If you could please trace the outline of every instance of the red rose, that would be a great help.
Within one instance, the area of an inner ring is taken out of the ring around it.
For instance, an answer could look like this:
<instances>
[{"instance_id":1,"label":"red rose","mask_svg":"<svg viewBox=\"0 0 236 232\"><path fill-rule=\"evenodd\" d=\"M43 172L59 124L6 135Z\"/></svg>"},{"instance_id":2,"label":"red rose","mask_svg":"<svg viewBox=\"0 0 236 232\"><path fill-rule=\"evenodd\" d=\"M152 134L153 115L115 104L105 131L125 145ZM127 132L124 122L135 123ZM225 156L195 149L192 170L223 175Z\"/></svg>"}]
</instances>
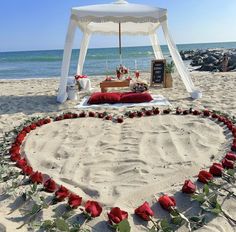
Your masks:
<instances>
[{"instance_id":1,"label":"red rose","mask_svg":"<svg viewBox=\"0 0 236 232\"><path fill-rule=\"evenodd\" d=\"M22 169L23 167L27 165L27 162L25 158L21 158L23 159L18 160L16 164L17 167Z\"/></svg>"},{"instance_id":2,"label":"red rose","mask_svg":"<svg viewBox=\"0 0 236 232\"><path fill-rule=\"evenodd\" d=\"M156 116L157 115L160 113L159 108L153 108L153 112Z\"/></svg>"},{"instance_id":3,"label":"red rose","mask_svg":"<svg viewBox=\"0 0 236 232\"><path fill-rule=\"evenodd\" d=\"M26 131L22 129L22 130L18 133L23 135L26 136L27 135Z\"/></svg>"},{"instance_id":4,"label":"red rose","mask_svg":"<svg viewBox=\"0 0 236 232\"><path fill-rule=\"evenodd\" d=\"M101 212L102 212L102 208L99 204L98 202L94 201L90 201L88 200L85 205L85 211L92 217L96 217L100 216Z\"/></svg>"},{"instance_id":5,"label":"red rose","mask_svg":"<svg viewBox=\"0 0 236 232\"><path fill-rule=\"evenodd\" d=\"M213 113L212 116L212 118L216 118L215 119L219 117L217 114Z\"/></svg>"},{"instance_id":6,"label":"red rose","mask_svg":"<svg viewBox=\"0 0 236 232\"><path fill-rule=\"evenodd\" d=\"M110 115L108 115L104 118L107 120L112 120L112 116Z\"/></svg>"},{"instance_id":7,"label":"red rose","mask_svg":"<svg viewBox=\"0 0 236 232\"><path fill-rule=\"evenodd\" d=\"M144 113L140 111L138 112L137 113L138 118L139 117L143 117L144 115Z\"/></svg>"},{"instance_id":8,"label":"red rose","mask_svg":"<svg viewBox=\"0 0 236 232\"><path fill-rule=\"evenodd\" d=\"M204 110L203 113L204 116L209 117L210 115L210 111L208 110Z\"/></svg>"},{"instance_id":9,"label":"red rose","mask_svg":"<svg viewBox=\"0 0 236 232\"><path fill-rule=\"evenodd\" d=\"M133 118L136 117L136 113L134 112L130 112L129 114L129 118Z\"/></svg>"},{"instance_id":10,"label":"red rose","mask_svg":"<svg viewBox=\"0 0 236 232\"><path fill-rule=\"evenodd\" d=\"M127 212L122 210L118 207L113 207L115 208L112 208L110 212L107 214L109 219L109 221L113 226L113 224L117 224L124 220L128 218L128 214Z\"/></svg>"},{"instance_id":11,"label":"red rose","mask_svg":"<svg viewBox=\"0 0 236 232\"><path fill-rule=\"evenodd\" d=\"M150 207L148 203L149 202L144 202L142 205L135 209L135 214L139 216L141 218L146 221L149 221L151 216L152 218L154 215L154 213Z\"/></svg>"},{"instance_id":12,"label":"red rose","mask_svg":"<svg viewBox=\"0 0 236 232\"><path fill-rule=\"evenodd\" d=\"M169 195L164 195L162 196L158 199L158 200L160 204L163 208L167 210L171 210L171 207L175 207L176 206L176 202L174 198L175 197L167 196Z\"/></svg>"},{"instance_id":13,"label":"red rose","mask_svg":"<svg viewBox=\"0 0 236 232\"><path fill-rule=\"evenodd\" d=\"M81 112L79 115L80 118L82 118L86 117L86 113L85 112Z\"/></svg>"},{"instance_id":14,"label":"red rose","mask_svg":"<svg viewBox=\"0 0 236 232\"><path fill-rule=\"evenodd\" d=\"M236 161L236 154L232 153L227 153L225 157L226 159Z\"/></svg>"},{"instance_id":15,"label":"red rose","mask_svg":"<svg viewBox=\"0 0 236 232\"><path fill-rule=\"evenodd\" d=\"M31 129L30 126L28 126L22 129L27 133L30 133Z\"/></svg>"},{"instance_id":16,"label":"red rose","mask_svg":"<svg viewBox=\"0 0 236 232\"><path fill-rule=\"evenodd\" d=\"M152 110L149 110L145 111L145 113L146 116L150 116L154 113L153 112Z\"/></svg>"},{"instance_id":17,"label":"red rose","mask_svg":"<svg viewBox=\"0 0 236 232\"><path fill-rule=\"evenodd\" d=\"M22 173L28 176L32 175L33 171L32 167L27 165L23 167L22 168Z\"/></svg>"},{"instance_id":18,"label":"red rose","mask_svg":"<svg viewBox=\"0 0 236 232\"><path fill-rule=\"evenodd\" d=\"M11 158L11 161L15 162L21 159L21 157L20 153L18 153L14 152L16 153L11 153L10 160Z\"/></svg>"},{"instance_id":19,"label":"red rose","mask_svg":"<svg viewBox=\"0 0 236 232\"><path fill-rule=\"evenodd\" d=\"M233 126L231 130L232 132L236 132L236 126Z\"/></svg>"},{"instance_id":20,"label":"red rose","mask_svg":"<svg viewBox=\"0 0 236 232\"><path fill-rule=\"evenodd\" d=\"M12 145L12 146L9 152L12 154L16 153L20 153L20 146L16 145Z\"/></svg>"},{"instance_id":21,"label":"red rose","mask_svg":"<svg viewBox=\"0 0 236 232\"><path fill-rule=\"evenodd\" d=\"M57 188L57 186L54 180L50 178L50 180L49 178L46 182L45 180L44 187L45 191L50 192L54 192Z\"/></svg>"},{"instance_id":22,"label":"red rose","mask_svg":"<svg viewBox=\"0 0 236 232\"><path fill-rule=\"evenodd\" d=\"M98 118L103 118L105 116L104 113L98 113Z\"/></svg>"},{"instance_id":23,"label":"red rose","mask_svg":"<svg viewBox=\"0 0 236 232\"><path fill-rule=\"evenodd\" d=\"M81 205L82 201L82 197L79 196L75 194L71 193L69 197L68 202L69 206L74 209L79 207Z\"/></svg>"},{"instance_id":24,"label":"red rose","mask_svg":"<svg viewBox=\"0 0 236 232\"><path fill-rule=\"evenodd\" d=\"M226 123L227 128L230 130L234 127L233 126L232 122L227 122L229 123Z\"/></svg>"},{"instance_id":25,"label":"red rose","mask_svg":"<svg viewBox=\"0 0 236 232\"><path fill-rule=\"evenodd\" d=\"M189 113L189 111L188 110L184 110L183 113L183 115L188 115Z\"/></svg>"},{"instance_id":26,"label":"red rose","mask_svg":"<svg viewBox=\"0 0 236 232\"><path fill-rule=\"evenodd\" d=\"M234 161L226 159L225 157L222 161L222 164L224 168L230 169L234 169Z\"/></svg>"},{"instance_id":27,"label":"red rose","mask_svg":"<svg viewBox=\"0 0 236 232\"><path fill-rule=\"evenodd\" d=\"M44 125L44 120L41 119L36 122L36 126L40 127L40 126Z\"/></svg>"},{"instance_id":28,"label":"red rose","mask_svg":"<svg viewBox=\"0 0 236 232\"><path fill-rule=\"evenodd\" d=\"M213 177L212 174L204 170L203 170L199 172L198 176L198 180L203 183L208 183L211 179L212 181Z\"/></svg>"},{"instance_id":29,"label":"red rose","mask_svg":"<svg viewBox=\"0 0 236 232\"><path fill-rule=\"evenodd\" d=\"M20 144L22 144L23 141L25 137L25 134L21 133L23 134L18 134L18 136L17 136L15 141Z\"/></svg>"},{"instance_id":30,"label":"red rose","mask_svg":"<svg viewBox=\"0 0 236 232\"><path fill-rule=\"evenodd\" d=\"M44 124L47 124L51 122L51 119L50 118L46 118L45 120L44 118Z\"/></svg>"},{"instance_id":31,"label":"red rose","mask_svg":"<svg viewBox=\"0 0 236 232\"><path fill-rule=\"evenodd\" d=\"M37 126L35 125L37 124L33 123L30 125L31 130L35 130Z\"/></svg>"},{"instance_id":32,"label":"red rose","mask_svg":"<svg viewBox=\"0 0 236 232\"><path fill-rule=\"evenodd\" d=\"M55 119L55 121L60 121L64 119L63 116L57 116Z\"/></svg>"},{"instance_id":33,"label":"red rose","mask_svg":"<svg viewBox=\"0 0 236 232\"><path fill-rule=\"evenodd\" d=\"M69 190L65 187L61 185L59 189L55 192L55 195L58 201L62 201L70 195L70 194Z\"/></svg>"},{"instance_id":34,"label":"red rose","mask_svg":"<svg viewBox=\"0 0 236 232\"><path fill-rule=\"evenodd\" d=\"M123 123L124 120L123 117L118 117L117 120L118 123Z\"/></svg>"},{"instance_id":35,"label":"red rose","mask_svg":"<svg viewBox=\"0 0 236 232\"><path fill-rule=\"evenodd\" d=\"M219 119L219 121L225 123L227 121L225 117L221 116Z\"/></svg>"},{"instance_id":36,"label":"red rose","mask_svg":"<svg viewBox=\"0 0 236 232\"><path fill-rule=\"evenodd\" d=\"M71 113L67 113L63 115L63 118L66 119L71 119L72 118L72 114Z\"/></svg>"},{"instance_id":37,"label":"red rose","mask_svg":"<svg viewBox=\"0 0 236 232\"><path fill-rule=\"evenodd\" d=\"M178 108L176 108L176 115L180 115L182 112L182 110Z\"/></svg>"},{"instance_id":38,"label":"red rose","mask_svg":"<svg viewBox=\"0 0 236 232\"><path fill-rule=\"evenodd\" d=\"M219 163L212 163L214 164L210 167L209 171L212 175L217 176L222 176L222 173L224 169L222 165Z\"/></svg>"},{"instance_id":39,"label":"red rose","mask_svg":"<svg viewBox=\"0 0 236 232\"><path fill-rule=\"evenodd\" d=\"M191 113L194 115L200 115L202 113L200 111L196 110L195 110Z\"/></svg>"},{"instance_id":40,"label":"red rose","mask_svg":"<svg viewBox=\"0 0 236 232\"><path fill-rule=\"evenodd\" d=\"M96 113L94 112L89 112L89 117L95 117L96 115Z\"/></svg>"},{"instance_id":41,"label":"red rose","mask_svg":"<svg viewBox=\"0 0 236 232\"><path fill-rule=\"evenodd\" d=\"M233 143L231 147L231 150L235 152L236 152L236 143Z\"/></svg>"},{"instance_id":42,"label":"red rose","mask_svg":"<svg viewBox=\"0 0 236 232\"><path fill-rule=\"evenodd\" d=\"M74 113L72 114L72 118L78 118L80 116L78 114Z\"/></svg>"},{"instance_id":43,"label":"red rose","mask_svg":"<svg viewBox=\"0 0 236 232\"><path fill-rule=\"evenodd\" d=\"M35 171L37 172L32 172L34 173L30 175L30 179L32 182L33 183L37 183L38 184L43 183L43 177L41 172Z\"/></svg>"},{"instance_id":44,"label":"red rose","mask_svg":"<svg viewBox=\"0 0 236 232\"><path fill-rule=\"evenodd\" d=\"M195 192L196 190L196 185L190 180L185 180L185 182L182 188L182 192L184 193L191 194Z\"/></svg>"},{"instance_id":45,"label":"red rose","mask_svg":"<svg viewBox=\"0 0 236 232\"><path fill-rule=\"evenodd\" d=\"M164 109L163 112L164 114L168 114L172 111L169 109Z\"/></svg>"}]
</instances>

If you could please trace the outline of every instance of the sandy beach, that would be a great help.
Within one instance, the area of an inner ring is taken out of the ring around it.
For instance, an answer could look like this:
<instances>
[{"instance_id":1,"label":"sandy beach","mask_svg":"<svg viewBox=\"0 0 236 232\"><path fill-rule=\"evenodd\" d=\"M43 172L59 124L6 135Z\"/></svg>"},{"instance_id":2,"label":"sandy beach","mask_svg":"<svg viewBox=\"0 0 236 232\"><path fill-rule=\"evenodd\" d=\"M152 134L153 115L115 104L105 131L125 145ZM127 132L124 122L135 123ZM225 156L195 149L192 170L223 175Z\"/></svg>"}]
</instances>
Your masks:
<instances>
[{"instance_id":1,"label":"sandy beach","mask_svg":"<svg viewBox=\"0 0 236 232\"><path fill-rule=\"evenodd\" d=\"M186 116L183 121L173 115L163 116L158 117L127 119L121 124L116 124L98 119L83 119L62 121L49 124L32 132L27 139L23 148L32 167L52 177L58 184L62 184L81 196L84 200L93 199L99 201L103 206L103 212L102 216L92 221L93 231L109 231L106 223L107 219L106 213L111 207L118 206L127 211L130 216L129 220L133 231L145 231L144 225L133 216L133 210L145 200L152 204L157 217L162 217L167 215L156 203L155 196L160 196L161 193L175 194L178 208L184 211L188 211L189 206L178 192L181 188L185 179L192 178L197 175L200 169L208 167L212 162L212 154L216 162L224 155L229 139L224 135L222 127L207 119ZM12 129L28 118L34 116L55 116L63 112L76 112L75 105L88 93L80 92L78 102L68 101L62 105L56 103L56 93L58 86L58 80L53 79L1 81L0 106L0 133L2 134ZM169 100L173 109L177 107L186 108L193 107L197 109L207 108L211 110L218 110L236 116L236 103L235 99L236 73L220 73L192 72L193 81L197 87L203 91L203 98L195 101L190 99L180 78L175 73L174 78L174 88L166 89L154 87L150 88L151 94L161 94ZM11 216L7 215L14 206L14 198L2 196L0 206L0 223L4 225L8 231L13 231L22 223L21 212L17 209ZM216 217L198 231L221 231L225 232L236 231L224 217ZM222 204L224 208L232 217L236 217L235 208L235 201L229 200ZM101 78L91 76L93 91L99 91L99 84ZM43 212L40 218L48 218L52 213L53 206ZM124 113L126 108L116 110L106 110L117 115ZM142 79L148 81L151 74L141 74ZM23 227L20 231L27 231L27 227ZM103 111L102 107L96 111ZM182 227L179 231L186 231Z\"/></svg>"}]
</instances>

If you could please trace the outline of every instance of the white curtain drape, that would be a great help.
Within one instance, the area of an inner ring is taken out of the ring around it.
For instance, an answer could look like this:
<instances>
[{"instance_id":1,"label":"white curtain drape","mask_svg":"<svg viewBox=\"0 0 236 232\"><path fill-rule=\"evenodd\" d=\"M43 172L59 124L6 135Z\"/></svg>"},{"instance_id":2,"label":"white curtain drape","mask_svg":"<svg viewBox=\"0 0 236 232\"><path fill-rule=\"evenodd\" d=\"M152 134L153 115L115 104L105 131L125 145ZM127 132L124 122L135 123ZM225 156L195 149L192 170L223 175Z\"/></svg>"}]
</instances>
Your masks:
<instances>
[{"instance_id":1,"label":"white curtain drape","mask_svg":"<svg viewBox=\"0 0 236 232\"><path fill-rule=\"evenodd\" d=\"M164 59L164 58L160 45L158 38L156 33L152 34L149 35L149 36L153 50L154 51L155 59Z\"/></svg>"},{"instance_id":2,"label":"white curtain drape","mask_svg":"<svg viewBox=\"0 0 236 232\"><path fill-rule=\"evenodd\" d=\"M194 85L191 79L190 75L185 66L182 59L174 42L169 32L168 28L167 21L166 21L161 22L161 23L164 35L167 42L168 47L173 60L177 69L177 70L179 73L188 92L191 93L195 91Z\"/></svg>"},{"instance_id":3,"label":"white curtain drape","mask_svg":"<svg viewBox=\"0 0 236 232\"><path fill-rule=\"evenodd\" d=\"M65 102L67 99L68 95L66 90L67 86L67 80L69 73L70 63L72 51L73 44L75 33L77 26L76 21L71 16L70 20L67 33L66 40L64 48L64 52L63 57L61 72L61 77L59 86L59 90L57 98L57 101L61 103Z\"/></svg>"},{"instance_id":4,"label":"white curtain drape","mask_svg":"<svg viewBox=\"0 0 236 232\"><path fill-rule=\"evenodd\" d=\"M91 35L89 32L84 32L80 48L80 53L78 63L77 69L77 73L78 75L83 73L83 68L87 52L88 46L90 41Z\"/></svg>"}]
</instances>

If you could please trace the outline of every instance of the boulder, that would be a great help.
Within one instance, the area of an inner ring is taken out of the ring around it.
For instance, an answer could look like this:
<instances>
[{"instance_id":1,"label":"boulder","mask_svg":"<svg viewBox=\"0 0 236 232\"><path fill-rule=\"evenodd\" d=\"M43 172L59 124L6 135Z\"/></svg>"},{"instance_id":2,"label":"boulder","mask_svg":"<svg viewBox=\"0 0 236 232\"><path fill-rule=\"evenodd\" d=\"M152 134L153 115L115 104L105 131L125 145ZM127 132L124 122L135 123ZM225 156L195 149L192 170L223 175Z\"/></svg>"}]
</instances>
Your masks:
<instances>
[{"instance_id":1,"label":"boulder","mask_svg":"<svg viewBox=\"0 0 236 232\"><path fill-rule=\"evenodd\" d=\"M235 71L236 67L236 49L227 49L215 48L217 49L213 49L199 50L200 49L195 50L181 51L180 53L183 60L192 60L190 64L192 66L202 66L196 70L202 71L206 71L215 72L222 71L222 63L224 54L228 54L229 59L228 66L228 71Z\"/></svg>"},{"instance_id":2,"label":"boulder","mask_svg":"<svg viewBox=\"0 0 236 232\"><path fill-rule=\"evenodd\" d=\"M203 64L199 69L198 67L197 71L204 71L215 72L219 72L220 71L218 66L216 66L213 64Z\"/></svg>"}]
</instances>

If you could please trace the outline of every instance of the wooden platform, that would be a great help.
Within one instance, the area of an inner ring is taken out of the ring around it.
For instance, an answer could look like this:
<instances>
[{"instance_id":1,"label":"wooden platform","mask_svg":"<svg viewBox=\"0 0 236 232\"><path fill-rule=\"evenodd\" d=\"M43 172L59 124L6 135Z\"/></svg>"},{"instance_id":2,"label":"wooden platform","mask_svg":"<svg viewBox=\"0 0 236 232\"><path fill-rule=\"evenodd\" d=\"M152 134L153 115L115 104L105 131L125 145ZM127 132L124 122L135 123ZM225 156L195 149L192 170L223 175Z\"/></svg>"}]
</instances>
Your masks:
<instances>
[{"instance_id":1,"label":"wooden platform","mask_svg":"<svg viewBox=\"0 0 236 232\"><path fill-rule=\"evenodd\" d=\"M120 87L129 87L130 83L130 80L113 80L109 81L104 81L100 83L101 92L107 92L107 89L113 87L115 88Z\"/></svg>"}]
</instances>

